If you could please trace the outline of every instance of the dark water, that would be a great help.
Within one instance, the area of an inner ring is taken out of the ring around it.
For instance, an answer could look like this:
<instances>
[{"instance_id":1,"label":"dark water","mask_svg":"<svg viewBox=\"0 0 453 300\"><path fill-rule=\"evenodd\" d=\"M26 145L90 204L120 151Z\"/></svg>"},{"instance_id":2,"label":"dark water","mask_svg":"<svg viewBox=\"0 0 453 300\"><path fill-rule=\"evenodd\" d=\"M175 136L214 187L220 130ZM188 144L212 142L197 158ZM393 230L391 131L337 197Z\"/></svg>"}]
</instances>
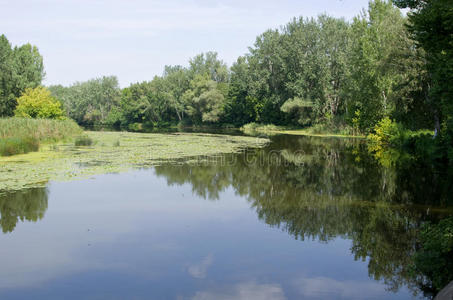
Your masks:
<instances>
[{"instance_id":1,"label":"dark water","mask_svg":"<svg viewBox=\"0 0 453 300\"><path fill-rule=\"evenodd\" d=\"M417 233L423 223L453 215L448 196L451 188L441 175L423 166L383 167L369 155L361 141L354 140L277 136L266 149L248 151L242 154L228 155L195 165L167 165L120 174L99 175L93 179L61 183L52 181L46 189L35 189L0 196L1 229L0 240L0 299L412 299L415 292L422 297L421 289L410 270L411 257L417 248Z\"/></svg>"}]
</instances>

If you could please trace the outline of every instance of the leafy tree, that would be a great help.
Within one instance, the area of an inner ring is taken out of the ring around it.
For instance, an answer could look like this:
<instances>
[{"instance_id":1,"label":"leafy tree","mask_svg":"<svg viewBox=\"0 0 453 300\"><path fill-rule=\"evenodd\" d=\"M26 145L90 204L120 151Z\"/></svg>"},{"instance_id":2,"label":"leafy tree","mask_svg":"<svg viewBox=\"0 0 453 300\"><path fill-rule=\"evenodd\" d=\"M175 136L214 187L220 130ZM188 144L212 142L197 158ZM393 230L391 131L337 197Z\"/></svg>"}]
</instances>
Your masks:
<instances>
[{"instance_id":1,"label":"leafy tree","mask_svg":"<svg viewBox=\"0 0 453 300\"><path fill-rule=\"evenodd\" d=\"M229 71L227 65L223 61L218 59L218 55L217 52L208 52L206 53L202 53L189 60L189 71L191 75L191 79L194 79L196 75L206 75L212 80L218 83L224 82L228 82L229 78Z\"/></svg>"},{"instance_id":2,"label":"leafy tree","mask_svg":"<svg viewBox=\"0 0 453 300\"><path fill-rule=\"evenodd\" d=\"M69 87L55 86L48 87L49 89L55 97L61 100L66 111L69 117L73 119L78 123L91 125L96 124L101 124L105 123L112 109L119 105L120 91L117 78L115 76L105 77L94 79L84 82L78 82Z\"/></svg>"},{"instance_id":3,"label":"leafy tree","mask_svg":"<svg viewBox=\"0 0 453 300\"><path fill-rule=\"evenodd\" d=\"M240 126L247 123L254 122L260 114L259 108L254 104L258 103L258 100L249 96L250 78L250 69L246 57L243 56L238 58L231 68L231 77L227 97L226 97L224 121Z\"/></svg>"},{"instance_id":4,"label":"leafy tree","mask_svg":"<svg viewBox=\"0 0 453 300\"><path fill-rule=\"evenodd\" d=\"M0 116L6 116L10 115L14 110L16 104L15 99L16 97L13 92L13 78L12 61L13 59L11 46L9 42L5 36L1 34L0 39Z\"/></svg>"},{"instance_id":5,"label":"leafy tree","mask_svg":"<svg viewBox=\"0 0 453 300\"><path fill-rule=\"evenodd\" d=\"M38 87L33 89L29 88L26 89L22 96L17 99L18 104L15 110L15 115L19 117L34 118L63 119L64 117L64 112L61 108L61 103L55 98L51 96L51 92L44 87Z\"/></svg>"},{"instance_id":6,"label":"leafy tree","mask_svg":"<svg viewBox=\"0 0 453 300\"><path fill-rule=\"evenodd\" d=\"M402 44L406 42L404 34L405 30L405 21L398 9L392 6L391 2L380 0L370 1L368 10L354 19L352 26L353 37L348 64L350 68L350 77L348 81L348 100L349 119L353 116L356 111L360 111L359 127L366 131L373 127L379 120L391 114L395 109L395 103L392 98L395 86L400 83L400 71L393 65L393 59L396 49L403 48Z\"/></svg>"},{"instance_id":7,"label":"leafy tree","mask_svg":"<svg viewBox=\"0 0 453 300\"><path fill-rule=\"evenodd\" d=\"M443 148L441 151L447 153L450 161L453 161L453 103L451 100L453 97L453 87L451 83L453 80L453 4L450 0L394 0L395 4L402 8L410 8L409 19L410 23L408 27L414 39L418 42L418 46L424 49L426 53L428 77L430 86L428 102L430 107L433 112L436 134L441 132Z\"/></svg>"},{"instance_id":8,"label":"leafy tree","mask_svg":"<svg viewBox=\"0 0 453 300\"><path fill-rule=\"evenodd\" d=\"M0 39L0 116L13 116L17 103L16 98L20 96L27 88L34 88L40 85L44 75L43 59L38 50L37 47L28 44L18 47L11 48L11 45L5 36L1 34Z\"/></svg>"},{"instance_id":9,"label":"leafy tree","mask_svg":"<svg viewBox=\"0 0 453 300\"><path fill-rule=\"evenodd\" d=\"M179 121L182 121L185 112L183 95L189 88L190 83L189 72L188 70L180 66L166 66L163 77L165 81L166 88L166 92L168 96L168 104L175 112L177 116Z\"/></svg>"},{"instance_id":10,"label":"leafy tree","mask_svg":"<svg viewBox=\"0 0 453 300\"><path fill-rule=\"evenodd\" d=\"M217 122L223 112L224 106L224 96L217 88L217 83L206 76L198 75L190 82L190 89L185 92L184 97L186 105L186 112L192 118L192 122L196 124Z\"/></svg>"}]
</instances>

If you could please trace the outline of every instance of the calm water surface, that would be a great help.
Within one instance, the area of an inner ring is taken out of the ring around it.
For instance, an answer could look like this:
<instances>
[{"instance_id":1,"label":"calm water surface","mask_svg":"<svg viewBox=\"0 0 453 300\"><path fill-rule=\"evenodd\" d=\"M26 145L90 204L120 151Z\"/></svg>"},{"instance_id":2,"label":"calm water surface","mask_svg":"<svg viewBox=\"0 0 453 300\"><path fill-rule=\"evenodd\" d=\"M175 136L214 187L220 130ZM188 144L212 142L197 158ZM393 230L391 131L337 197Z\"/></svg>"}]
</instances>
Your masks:
<instances>
[{"instance_id":1,"label":"calm water surface","mask_svg":"<svg viewBox=\"0 0 453 300\"><path fill-rule=\"evenodd\" d=\"M409 258L414 253L416 233L422 223L452 215L441 180L424 168L413 166L401 169L383 167L367 153L363 144L356 140L277 136L266 149L249 150L242 154L228 155L197 164L171 164L119 174L100 175L92 179L68 182L51 182L46 189L34 189L0 196L1 229L0 238L0 299L413 299L413 293L419 290L409 273Z\"/></svg>"}]
</instances>

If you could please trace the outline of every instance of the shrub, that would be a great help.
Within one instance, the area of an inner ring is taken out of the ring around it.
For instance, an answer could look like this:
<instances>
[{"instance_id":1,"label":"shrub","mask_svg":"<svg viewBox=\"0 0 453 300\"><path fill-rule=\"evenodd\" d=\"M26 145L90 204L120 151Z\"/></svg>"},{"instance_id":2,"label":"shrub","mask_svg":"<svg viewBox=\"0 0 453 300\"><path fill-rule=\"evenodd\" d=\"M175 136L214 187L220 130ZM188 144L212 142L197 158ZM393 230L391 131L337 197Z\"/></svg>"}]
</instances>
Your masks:
<instances>
[{"instance_id":1,"label":"shrub","mask_svg":"<svg viewBox=\"0 0 453 300\"><path fill-rule=\"evenodd\" d=\"M369 141L369 148L371 151L378 152L390 147L397 148L401 148L403 145L406 138L406 132L401 125L393 121L387 117L378 122L378 123L374 128L374 133L370 133L367 137Z\"/></svg>"},{"instance_id":2,"label":"shrub","mask_svg":"<svg viewBox=\"0 0 453 300\"><path fill-rule=\"evenodd\" d=\"M56 98L52 97L50 91L43 87L39 87L32 89L26 89L22 96L17 99L18 104L15 110L15 115L18 117L32 118L59 119L64 119L64 113L61 108L61 104Z\"/></svg>"},{"instance_id":3,"label":"shrub","mask_svg":"<svg viewBox=\"0 0 453 300\"><path fill-rule=\"evenodd\" d=\"M75 146L91 146L93 144L93 140L88 136L86 135L82 135L84 136L80 136L76 137L75 142Z\"/></svg>"}]
</instances>

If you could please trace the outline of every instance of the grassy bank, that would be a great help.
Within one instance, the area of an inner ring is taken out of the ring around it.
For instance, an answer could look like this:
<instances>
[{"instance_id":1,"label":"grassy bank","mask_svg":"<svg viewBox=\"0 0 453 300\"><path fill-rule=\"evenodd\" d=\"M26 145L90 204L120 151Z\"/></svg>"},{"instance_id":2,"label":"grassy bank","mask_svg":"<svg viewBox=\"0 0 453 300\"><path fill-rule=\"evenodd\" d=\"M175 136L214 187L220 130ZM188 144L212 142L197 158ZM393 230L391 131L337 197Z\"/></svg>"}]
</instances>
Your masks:
<instances>
[{"instance_id":1,"label":"grassy bank","mask_svg":"<svg viewBox=\"0 0 453 300\"><path fill-rule=\"evenodd\" d=\"M241 127L240 130L246 134L254 136L262 134L268 135L283 134L307 136L328 137L335 137L358 138L365 138L365 136L356 133L350 128L346 126L336 126L318 125L306 128L298 128L290 127L278 126L271 124L266 124L250 123Z\"/></svg>"},{"instance_id":2,"label":"grassy bank","mask_svg":"<svg viewBox=\"0 0 453 300\"><path fill-rule=\"evenodd\" d=\"M40 119L14 118L0 118L0 156L9 156L17 154L21 154L39 150L40 144L45 143L56 142L73 138L73 137L82 133L82 129L72 120L56 120Z\"/></svg>"},{"instance_id":3,"label":"grassy bank","mask_svg":"<svg viewBox=\"0 0 453 300\"><path fill-rule=\"evenodd\" d=\"M8 157L0 157L0 193L5 191L18 190L28 187L41 187L46 185L49 180L66 180L89 177L93 175L126 171L132 169L149 167L168 162L197 162L201 160L210 159L224 153L234 153L250 147L261 147L267 144L269 140L252 137L191 133L155 134L123 132L85 132L84 134L93 143L79 143L88 145L75 146L74 141L43 146L41 151Z\"/></svg>"}]
</instances>

